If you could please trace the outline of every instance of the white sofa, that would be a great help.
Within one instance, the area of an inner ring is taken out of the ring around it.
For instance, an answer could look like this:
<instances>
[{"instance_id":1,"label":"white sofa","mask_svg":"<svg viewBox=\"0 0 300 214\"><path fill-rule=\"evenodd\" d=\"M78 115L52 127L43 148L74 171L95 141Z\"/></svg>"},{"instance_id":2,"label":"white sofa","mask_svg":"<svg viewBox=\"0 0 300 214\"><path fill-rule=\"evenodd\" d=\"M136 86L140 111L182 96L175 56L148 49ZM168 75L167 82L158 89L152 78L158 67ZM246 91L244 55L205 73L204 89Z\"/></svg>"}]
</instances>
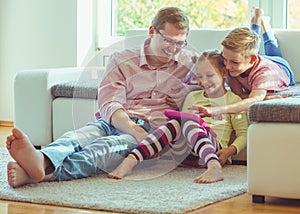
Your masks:
<instances>
[{"instance_id":1,"label":"white sofa","mask_svg":"<svg viewBox=\"0 0 300 214\"><path fill-rule=\"evenodd\" d=\"M16 74L14 83L15 103L14 119L15 125L25 131L34 145L39 146L47 145L66 131L75 129L94 119L94 113L97 109L97 85L100 80L104 67L90 67L84 68L63 68L21 71ZM298 141L300 137L300 120L296 116L300 105L299 98L295 95L300 95L300 89L294 86L291 92L295 97L282 100L264 101L251 106L249 112L249 119L252 123L248 130L247 158L246 150L233 159L238 160L247 160L248 168L248 181L249 193L253 194L253 202L264 202L264 196L273 196L300 199L300 173L297 159L300 148ZM298 58L300 31L288 30L276 30L275 33L284 56L290 63L295 73L296 82L300 82L300 63ZM220 49L222 40L230 30L202 29L191 29L188 38L189 47L200 52L210 49ZM130 47L140 45L147 35L147 29L133 29L126 32L126 38L121 47ZM64 88L68 88L69 95L60 95ZM270 110L277 109L275 116ZM104 55L112 50L103 50ZM283 113L285 117L275 117ZM100 52L99 59L104 57ZM90 82L85 83L86 79Z\"/></svg>"},{"instance_id":2,"label":"white sofa","mask_svg":"<svg viewBox=\"0 0 300 214\"><path fill-rule=\"evenodd\" d=\"M298 158L300 149L300 94L300 64L298 52L300 49L299 37L300 39L300 30L295 31L282 30L275 33L284 56L289 62L295 74L297 84L287 91L277 93L279 94L288 94L290 97L283 99L277 99L259 102L252 105L248 111L248 119L252 122L248 129L247 150L247 158L248 192L252 194L252 202L263 203L265 200L265 196L278 197L285 198L300 199L300 171Z\"/></svg>"}]
</instances>

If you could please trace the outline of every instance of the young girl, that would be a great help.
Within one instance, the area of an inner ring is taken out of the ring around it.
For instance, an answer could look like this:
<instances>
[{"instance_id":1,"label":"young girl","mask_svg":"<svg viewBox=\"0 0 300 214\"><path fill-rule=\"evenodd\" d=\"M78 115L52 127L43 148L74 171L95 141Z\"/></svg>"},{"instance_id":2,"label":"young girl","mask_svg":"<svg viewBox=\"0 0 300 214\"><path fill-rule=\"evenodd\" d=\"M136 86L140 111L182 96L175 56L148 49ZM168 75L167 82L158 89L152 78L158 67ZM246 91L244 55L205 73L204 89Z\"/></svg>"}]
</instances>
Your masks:
<instances>
[{"instance_id":1,"label":"young girl","mask_svg":"<svg viewBox=\"0 0 300 214\"><path fill-rule=\"evenodd\" d=\"M229 105L217 107L201 106L192 106L191 109L198 110L199 115L206 116L217 115L225 113L239 113L248 110L248 107L255 102L271 98L268 95L274 92L288 89L290 85L295 85L294 75L288 62L283 58L276 39L274 35L270 30L269 18L263 16L263 10L259 8L253 8L253 16L251 20L251 29L247 28L237 28L231 31L222 42L223 50L224 63L228 72L226 80L227 83L233 92L244 99L240 102ZM265 55L258 55L259 45L259 37L261 30L264 43Z\"/></svg>"},{"instance_id":2,"label":"young girl","mask_svg":"<svg viewBox=\"0 0 300 214\"><path fill-rule=\"evenodd\" d=\"M131 172L134 166L139 162L151 158L162 150L165 146L169 145L174 159L179 164L194 166L207 166L207 170L202 174L193 180L197 183L210 183L223 180L222 167L232 155L236 154L246 146L246 133L248 125L245 114L228 115L224 115L220 118L204 118L204 120L196 114L186 112L192 112L186 108L192 104L199 104L222 105L239 101L241 98L231 92L226 91L224 84L224 79L225 75L222 54L216 52L205 52L199 58L195 58L196 68L196 73L198 84L205 89L191 92L187 97L183 105L183 112L171 110L165 110L165 114L170 120L167 124L160 127L146 137L124 160L114 171L108 174L108 177L118 179L122 178ZM229 145L231 135L234 130L237 135L233 143Z\"/></svg>"}]
</instances>

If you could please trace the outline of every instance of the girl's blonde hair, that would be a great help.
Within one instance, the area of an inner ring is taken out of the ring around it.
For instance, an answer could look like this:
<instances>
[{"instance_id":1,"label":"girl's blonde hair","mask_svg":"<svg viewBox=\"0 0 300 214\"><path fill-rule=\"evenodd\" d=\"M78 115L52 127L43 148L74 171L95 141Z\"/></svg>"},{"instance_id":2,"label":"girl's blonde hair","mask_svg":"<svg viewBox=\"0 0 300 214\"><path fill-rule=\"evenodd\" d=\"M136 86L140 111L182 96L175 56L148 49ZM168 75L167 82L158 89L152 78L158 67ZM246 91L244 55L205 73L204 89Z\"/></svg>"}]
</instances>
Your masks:
<instances>
[{"instance_id":1,"label":"girl's blonde hair","mask_svg":"<svg viewBox=\"0 0 300 214\"><path fill-rule=\"evenodd\" d=\"M241 28L236 28L229 33L221 43L225 48L230 50L234 52L241 53L242 56L246 57L250 57L251 55L255 55L258 53L259 45L259 36L255 32L250 29L246 27L239 27Z\"/></svg>"},{"instance_id":2,"label":"girl's blonde hair","mask_svg":"<svg viewBox=\"0 0 300 214\"><path fill-rule=\"evenodd\" d=\"M203 61L207 61L222 75L223 75L225 71L224 68L224 60L222 56L222 53L217 50L214 50L210 51L206 51L202 53L199 57L195 56L192 57L192 60L195 65L198 65L196 64Z\"/></svg>"}]
</instances>

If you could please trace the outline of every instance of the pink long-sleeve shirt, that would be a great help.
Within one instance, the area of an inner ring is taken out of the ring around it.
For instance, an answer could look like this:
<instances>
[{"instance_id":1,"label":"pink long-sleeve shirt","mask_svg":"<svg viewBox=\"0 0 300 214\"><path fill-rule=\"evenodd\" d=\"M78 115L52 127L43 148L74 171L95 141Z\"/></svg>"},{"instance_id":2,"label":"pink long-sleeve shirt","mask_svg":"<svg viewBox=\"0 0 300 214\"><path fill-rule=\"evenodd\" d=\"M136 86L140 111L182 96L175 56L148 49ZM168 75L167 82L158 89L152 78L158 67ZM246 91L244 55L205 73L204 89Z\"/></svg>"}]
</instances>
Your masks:
<instances>
[{"instance_id":1,"label":"pink long-sleeve shirt","mask_svg":"<svg viewBox=\"0 0 300 214\"><path fill-rule=\"evenodd\" d=\"M167 64L161 67L152 67L147 63L144 50L149 44L149 39L139 48L118 52L112 55L98 90L98 110L95 115L97 119L101 118L110 123L111 117L114 112L119 109L123 109L130 116L134 116L149 122L152 127L157 127L167 122L167 118L161 113L165 109L174 109L166 103L166 98L172 95L171 89L180 85L184 85L184 95L175 101L180 108L187 92L189 92L189 85L193 80L191 69L193 65L191 61L192 52L187 50L182 50L176 55L176 59L172 60Z\"/></svg>"},{"instance_id":2,"label":"pink long-sleeve shirt","mask_svg":"<svg viewBox=\"0 0 300 214\"><path fill-rule=\"evenodd\" d=\"M263 89L267 91L267 94L273 93L277 91L282 91L288 89L289 87L290 80L285 71L277 64L269 60L258 55L258 59L247 77L240 77L242 76L235 77L231 77L231 81L229 85L231 88L238 87L242 86L248 93L255 89Z\"/></svg>"}]
</instances>

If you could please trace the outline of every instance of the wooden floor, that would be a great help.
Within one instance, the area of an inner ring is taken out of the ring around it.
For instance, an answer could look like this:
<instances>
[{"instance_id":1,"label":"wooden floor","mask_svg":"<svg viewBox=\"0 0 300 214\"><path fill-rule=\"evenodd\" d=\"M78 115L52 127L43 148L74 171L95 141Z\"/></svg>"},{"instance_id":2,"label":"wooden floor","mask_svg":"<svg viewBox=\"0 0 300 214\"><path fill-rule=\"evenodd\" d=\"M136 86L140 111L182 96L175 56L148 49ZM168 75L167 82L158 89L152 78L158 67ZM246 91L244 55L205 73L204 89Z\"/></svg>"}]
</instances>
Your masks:
<instances>
[{"instance_id":1,"label":"wooden floor","mask_svg":"<svg viewBox=\"0 0 300 214\"><path fill-rule=\"evenodd\" d=\"M250 194L246 193L241 195L216 203L194 211L189 213L196 214L196 213L205 214L216 214L220 213L225 214L288 214L295 214L300 213L300 200L283 199L268 197L266 197L266 202L263 204L258 204L252 203ZM76 214L101 213L105 213L107 214L112 212L105 212L83 209L77 209L64 207L34 204L30 203L26 203L10 201L0 200L0 214L13 214L17 213L24 214ZM11 127L0 127L0 146L6 146L4 144L6 136L10 133Z\"/></svg>"}]
</instances>

